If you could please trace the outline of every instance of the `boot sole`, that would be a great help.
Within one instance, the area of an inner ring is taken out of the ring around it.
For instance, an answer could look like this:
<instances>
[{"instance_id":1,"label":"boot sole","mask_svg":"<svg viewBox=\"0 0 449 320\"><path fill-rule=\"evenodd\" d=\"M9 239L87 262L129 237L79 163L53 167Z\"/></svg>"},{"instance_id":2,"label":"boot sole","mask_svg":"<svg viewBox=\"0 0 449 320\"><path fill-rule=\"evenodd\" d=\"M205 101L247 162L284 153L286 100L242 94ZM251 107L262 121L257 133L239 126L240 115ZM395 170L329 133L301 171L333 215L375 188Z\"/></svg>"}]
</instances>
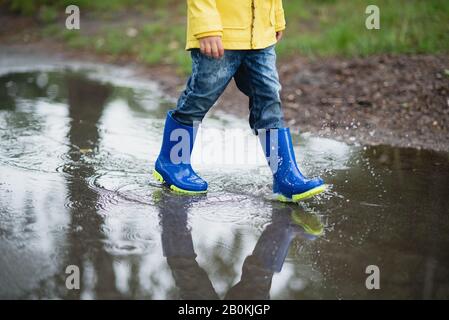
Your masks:
<instances>
[{"instance_id":1,"label":"boot sole","mask_svg":"<svg viewBox=\"0 0 449 320\"><path fill-rule=\"evenodd\" d=\"M293 198L289 198L281 194L277 194L277 200L283 202L299 202L313 197L314 196L323 192L326 190L326 185L322 185L314 188L306 192L300 194L296 194L291 197Z\"/></svg>"},{"instance_id":2,"label":"boot sole","mask_svg":"<svg viewBox=\"0 0 449 320\"><path fill-rule=\"evenodd\" d=\"M207 190L203 191L193 191L185 190L175 186L176 185L170 185L163 179L162 175L155 170L153 170L153 177L160 182L164 184L167 184L171 190L177 193L187 195L198 195L207 193Z\"/></svg>"}]
</instances>

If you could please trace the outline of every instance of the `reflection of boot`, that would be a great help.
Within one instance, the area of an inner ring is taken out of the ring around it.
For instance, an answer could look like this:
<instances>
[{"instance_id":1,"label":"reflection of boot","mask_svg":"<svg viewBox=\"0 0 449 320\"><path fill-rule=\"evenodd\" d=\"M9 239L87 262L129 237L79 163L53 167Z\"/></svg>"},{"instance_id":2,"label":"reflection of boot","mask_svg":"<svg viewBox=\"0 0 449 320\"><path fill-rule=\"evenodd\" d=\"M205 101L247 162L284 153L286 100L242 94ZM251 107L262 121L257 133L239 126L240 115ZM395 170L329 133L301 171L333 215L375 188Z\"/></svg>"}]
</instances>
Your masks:
<instances>
[{"instance_id":1,"label":"reflection of boot","mask_svg":"<svg viewBox=\"0 0 449 320\"><path fill-rule=\"evenodd\" d=\"M298 207L282 206L273 208L272 222L263 232L256 245L252 254L245 259L242 270L242 274L240 282L230 289L224 299L269 299L269 295L273 274L281 271L290 246L293 239L300 236L306 239L315 239L319 232L322 234L323 226L318 216L301 212Z\"/></svg>"},{"instance_id":2,"label":"reflection of boot","mask_svg":"<svg viewBox=\"0 0 449 320\"><path fill-rule=\"evenodd\" d=\"M299 226L303 229L305 234L309 239L313 239L324 234L324 227L321 219L317 215L299 210L293 210L291 216L292 222Z\"/></svg>"},{"instance_id":3,"label":"reflection of boot","mask_svg":"<svg viewBox=\"0 0 449 320\"><path fill-rule=\"evenodd\" d=\"M191 204L199 200L194 197L180 197L158 190L153 196L160 212L160 223L162 228L162 232L161 236L162 240L163 253L172 272L176 284L180 291L181 299L219 299L207 274L197 263L190 229L188 227L188 210Z\"/></svg>"},{"instance_id":4,"label":"reflection of boot","mask_svg":"<svg viewBox=\"0 0 449 320\"><path fill-rule=\"evenodd\" d=\"M259 138L273 174L273 191L277 196L280 201L288 202L289 201L297 202L311 197L326 190L322 178L315 178L309 179L304 177L297 166L290 132L289 128L279 128L281 129L259 130Z\"/></svg>"},{"instance_id":5,"label":"reflection of boot","mask_svg":"<svg viewBox=\"0 0 449 320\"><path fill-rule=\"evenodd\" d=\"M196 136L197 127L184 125L176 121L172 116L173 111L169 111L167 115L164 131L162 146L159 156L155 164L155 169L153 173L156 179L168 185L174 191L189 194L205 193L208 187L207 182L197 175L190 165L191 154ZM176 152L179 148L182 153Z\"/></svg>"}]
</instances>

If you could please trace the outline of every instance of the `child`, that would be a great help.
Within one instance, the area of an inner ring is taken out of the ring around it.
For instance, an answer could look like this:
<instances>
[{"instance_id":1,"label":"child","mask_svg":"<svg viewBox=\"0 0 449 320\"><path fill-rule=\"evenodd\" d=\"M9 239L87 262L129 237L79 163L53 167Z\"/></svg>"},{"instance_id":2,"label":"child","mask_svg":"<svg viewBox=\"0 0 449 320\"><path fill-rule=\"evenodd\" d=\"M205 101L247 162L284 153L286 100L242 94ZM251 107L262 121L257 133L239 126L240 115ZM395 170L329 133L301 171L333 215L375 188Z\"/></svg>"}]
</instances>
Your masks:
<instances>
[{"instance_id":1,"label":"child","mask_svg":"<svg viewBox=\"0 0 449 320\"><path fill-rule=\"evenodd\" d=\"M286 25L282 0L187 0L188 8L187 43L186 49L191 51L192 65L192 73L183 92L178 101L176 109L168 112L166 120L161 151L155 165L154 176L175 191L191 194L206 193L208 183L196 174L190 164L190 156L196 136L196 123L200 123L208 111L214 104L233 78L241 91L249 97L249 124L259 138L273 173L273 191L281 201L298 201L308 198L325 190L324 182L320 178L308 179L303 176L297 167L289 128L284 128L279 92L281 88L276 67L276 57L274 45L280 40ZM177 159L179 146L175 147L179 142L178 138L188 137L188 146L181 159ZM186 135L179 134L182 130Z\"/></svg>"}]
</instances>

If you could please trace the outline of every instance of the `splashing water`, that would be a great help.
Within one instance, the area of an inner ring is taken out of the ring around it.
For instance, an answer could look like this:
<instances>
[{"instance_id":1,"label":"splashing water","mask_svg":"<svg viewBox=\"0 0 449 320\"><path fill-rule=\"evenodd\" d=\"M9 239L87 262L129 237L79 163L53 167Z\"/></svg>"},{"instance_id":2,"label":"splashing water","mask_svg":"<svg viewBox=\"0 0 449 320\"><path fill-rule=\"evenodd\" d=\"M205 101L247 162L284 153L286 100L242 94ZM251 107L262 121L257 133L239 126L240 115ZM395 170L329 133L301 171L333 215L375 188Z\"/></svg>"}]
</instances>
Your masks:
<instances>
[{"instance_id":1,"label":"splashing water","mask_svg":"<svg viewBox=\"0 0 449 320\"><path fill-rule=\"evenodd\" d=\"M159 151L165 114L173 102L161 93L156 84L132 78L126 70L79 64L45 64L19 68L3 62L0 69L0 298L146 298L155 299L178 298L257 298L270 296L276 299L328 298L448 298L449 286L449 210L449 159L447 154L387 147L356 147L306 134L294 137L300 168L309 175L320 174L332 187L323 195L298 205L278 203L270 199L271 177L256 139L243 120L215 111L205 119L193 157L193 165L210 184L208 196L188 197L175 195L151 178L150 172ZM381 291L368 291L365 286L365 267L375 264L381 269ZM65 267L76 264L81 270L81 290L69 291L65 286ZM227 135L232 127L235 145Z\"/></svg>"}]
</instances>

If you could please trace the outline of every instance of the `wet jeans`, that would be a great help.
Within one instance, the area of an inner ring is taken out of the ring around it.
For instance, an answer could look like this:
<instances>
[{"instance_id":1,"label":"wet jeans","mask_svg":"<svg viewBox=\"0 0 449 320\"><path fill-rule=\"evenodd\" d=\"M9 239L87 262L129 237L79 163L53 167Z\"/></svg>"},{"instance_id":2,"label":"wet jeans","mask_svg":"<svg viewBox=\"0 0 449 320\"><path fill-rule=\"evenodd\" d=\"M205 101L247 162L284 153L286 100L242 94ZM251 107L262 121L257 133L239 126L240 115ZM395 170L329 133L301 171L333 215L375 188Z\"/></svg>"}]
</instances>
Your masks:
<instances>
[{"instance_id":1,"label":"wet jeans","mask_svg":"<svg viewBox=\"0 0 449 320\"><path fill-rule=\"evenodd\" d=\"M253 130L279 128L283 127L283 118L281 108L280 91L281 87L276 66L276 55L274 45L264 49L256 50L226 50L224 56L219 60L208 57L202 54L199 49L191 49L192 65L192 74L187 83L186 88L178 100L177 107L173 115L176 120L188 126L201 121L223 92L233 77L238 87L249 99L249 120L250 126Z\"/></svg>"}]
</instances>

